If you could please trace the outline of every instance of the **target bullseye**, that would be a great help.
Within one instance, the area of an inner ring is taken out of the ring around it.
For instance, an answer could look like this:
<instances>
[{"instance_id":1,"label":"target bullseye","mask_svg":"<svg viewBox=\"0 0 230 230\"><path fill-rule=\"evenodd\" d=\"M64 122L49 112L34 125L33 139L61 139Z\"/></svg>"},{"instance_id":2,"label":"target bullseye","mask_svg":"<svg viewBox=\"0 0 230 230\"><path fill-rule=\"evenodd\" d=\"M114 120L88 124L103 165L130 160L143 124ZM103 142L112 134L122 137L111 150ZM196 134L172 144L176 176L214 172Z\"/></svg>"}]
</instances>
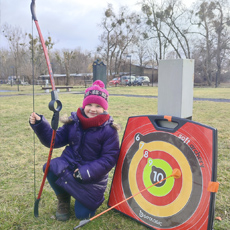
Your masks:
<instances>
[{"instance_id":1,"label":"target bullseye","mask_svg":"<svg viewBox=\"0 0 230 230\"><path fill-rule=\"evenodd\" d=\"M153 151L161 150L167 153L169 153L181 162L179 164L181 169L182 175L182 187L180 192L180 196L172 203L167 206L158 206L150 203L142 196L134 197L139 206L145 210L149 213L153 215L161 216L162 217L171 216L177 213L185 206L189 199L192 189L192 175L190 167L184 155L174 146L168 143L163 142L159 141L153 141L155 142L145 143L143 146L143 143L140 144L141 146L136 153L133 158L130 164L129 171L129 182L131 193L134 194L138 192L139 190L136 182L136 178L131 175L138 170L137 169L138 164L143 157L143 152L142 148L147 149L152 152ZM188 179L184 180L183 174L188 175ZM169 181L168 183L173 183ZM169 206L174 206L172 207ZM156 192L156 188L155 189Z\"/></svg>"},{"instance_id":2,"label":"target bullseye","mask_svg":"<svg viewBox=\"0 0 230 230\"><path fill-rule=\"evenodd\" d=\"M161 159L156 159L148 158L148 161L144 169L143 174L143 180L145 187L149 187L150 185L155 183L163 179L169 175L170 175L173 169L171 167L168 163ZM166 181L164 181L151 188L148 190L152 195L160 197L167 195L172 189L174 184L174 178L170 178Z\"/></svg>"},{"instance_id":3,"label":"target bullseye","mask_svg":"<svg viewBox=\"0 0 230 230\"><path fill-rule=\"evenodd\" d=\"M159 181L164 173L166 178L171 172L174 167L180 169L178 162L170 155L165 152L161 151L153 151L148 153L149 159L143 157L139 163L137 168L136 179L139 191L149 186L152 183ZM175 200L179 194L182 186L182 179L173 181L173 178L169 178L165 183L161 183L156 186L151 188L147 191L143 193L143 197L149 202L156 205L167 205ZM146 170L150 165L157 168L157 169L150 172ZM158 181L152 181L150 178L152 176ZM140 176L143 175L143 179L142 176Z\"/></svg>"}]
</instances>

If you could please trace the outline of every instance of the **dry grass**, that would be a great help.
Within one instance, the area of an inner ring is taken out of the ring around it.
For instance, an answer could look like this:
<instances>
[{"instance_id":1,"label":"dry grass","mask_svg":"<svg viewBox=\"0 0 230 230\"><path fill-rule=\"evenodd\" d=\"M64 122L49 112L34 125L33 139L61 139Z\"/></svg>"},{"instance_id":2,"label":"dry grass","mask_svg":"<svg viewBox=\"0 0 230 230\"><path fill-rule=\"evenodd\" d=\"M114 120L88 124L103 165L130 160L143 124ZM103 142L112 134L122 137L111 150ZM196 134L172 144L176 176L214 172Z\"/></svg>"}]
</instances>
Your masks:
<instances>
[{"instance_id":1,"label":"dry grass","mask_svg":"<svg viewBox=\"0 0 230 230\"><path fill-rule=\"evenodd\" d=\"M47 183L44 188L39 207L40 218L34 218L33 214L34 200L37 195L43 175L42 170L42 165L47 161L48 149L41 145L35 136L35 148L34 145L34 135L28 124L28 118L33 109L32 91L29 85L20 94L25 94L29 93L31 95L0 97L0 136L1 140L0 157L1 166L0 169L1 180L0 193L1 206L0 211L0 229L13 229L17 230L36 229L71 229L79 223L71 212L71 219L64 223L56 221L52 218L55 213L56 205L54 193ZM222 222L214 221L214 230L225 230L229 229L230 223L230 207L229 194L230 164L228 158L230 146L230 131L229 127L230 119L230 103L221 103L202 101L194 101L193 120L197 122L211 126L218 129L218 179L220 186L216 201L216 212L215 216L221 216ZM157 114L157 99L151 98L142 98L118 96L111 96L109 112L114 117L115 121L121 125L123 129L120 133L120 140L122 139L123 133L127 120L129 116L138 115ZM85 226L83 229L147 229L146 227L114 211L110 211L94 221ZM157 87L115 87L109 88L110 94L124 94L157 95ZM76 110L82 103L83 95L64 93L60 93L59 97L63 104L62 114ZM212 88L200 89L194 89L194 97L230 98L229 88L214 89ZM50 100L50 94L44 94L35 96L35 111L45 115L47 119L51 119L52 113L48 110L47 106ZM108 198L110 185L109 183L106 195L106 200L97 212L99 213L107 208L106 202ZM54 150L53 157L60 156L61 149ZM34 192L34 166L35 168L36 176L35 180L36 192ZM40 89L36 89L36 93L41 93ZM112 172L109 179L111 184Z\"/></svg>"}]
</instances>

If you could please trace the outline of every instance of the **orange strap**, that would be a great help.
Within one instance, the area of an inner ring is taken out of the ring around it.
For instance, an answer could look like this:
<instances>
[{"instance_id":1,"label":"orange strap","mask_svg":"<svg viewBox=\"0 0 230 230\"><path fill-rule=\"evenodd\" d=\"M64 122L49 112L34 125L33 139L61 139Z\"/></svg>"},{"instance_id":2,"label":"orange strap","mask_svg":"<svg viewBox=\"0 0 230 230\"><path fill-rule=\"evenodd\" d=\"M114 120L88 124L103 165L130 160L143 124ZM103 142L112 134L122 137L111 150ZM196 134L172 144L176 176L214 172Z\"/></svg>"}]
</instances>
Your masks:
<instances>
[{"instance_id":1,"label":"orange strap","mask_svg":"<svg viewBox=\"0 0 230 230\"><path fill-rule=\"evenodd\" d=\"M170 123L172 120L172 116L164 116L164 119L167 119Z\"/></svg>"},{"instance_id":2,"label":"orange strap","mask_svg":"<svg viewBox=\"0 0 230 230\"><path fill-rule=\"evenodd\" d=\"M216 193L218 190L219 186L219 182L214 182L210 181L208 185L207 191L208 190L209 192L213 192Z\"/></svg>"}]
</instances>

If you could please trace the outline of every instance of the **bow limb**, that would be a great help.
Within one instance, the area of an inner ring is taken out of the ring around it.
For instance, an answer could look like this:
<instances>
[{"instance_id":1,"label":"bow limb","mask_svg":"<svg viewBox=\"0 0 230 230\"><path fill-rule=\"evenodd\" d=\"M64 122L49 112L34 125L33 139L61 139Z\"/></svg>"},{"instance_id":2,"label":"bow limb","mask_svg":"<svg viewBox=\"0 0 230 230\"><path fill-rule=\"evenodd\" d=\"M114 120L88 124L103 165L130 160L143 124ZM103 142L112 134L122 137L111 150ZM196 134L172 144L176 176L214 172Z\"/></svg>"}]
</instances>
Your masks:
<instances>
[{"instance_id":1,"label":"bow limb","mask_svg":"<svg viewBox=\"0 0 230 230\"><path fill-rule=\"evenodd\" d=\"M62 103L58 99L58 95L55 87L55 83L53 75L53 73L46 46L45 47L45 42L42 35L38 22L35 11L35 0L32 0L30 8L31 8L32 17L35 23L39 36L43 49L47 65L50 78L50 80L52 88L51 96L51 100L49 104L49 109L53 112L53 116L51 122L51 126L53 130L52 135L50 146L50 149L46 166L42 182L40 188L38 196L35 202L34 209L34 216L38 218L38 209L39 203L43 189L48 172L49 167L55 142L56 132L58 125L59 117L59 113L62 108Z\"/></svg>"}]
</instances>

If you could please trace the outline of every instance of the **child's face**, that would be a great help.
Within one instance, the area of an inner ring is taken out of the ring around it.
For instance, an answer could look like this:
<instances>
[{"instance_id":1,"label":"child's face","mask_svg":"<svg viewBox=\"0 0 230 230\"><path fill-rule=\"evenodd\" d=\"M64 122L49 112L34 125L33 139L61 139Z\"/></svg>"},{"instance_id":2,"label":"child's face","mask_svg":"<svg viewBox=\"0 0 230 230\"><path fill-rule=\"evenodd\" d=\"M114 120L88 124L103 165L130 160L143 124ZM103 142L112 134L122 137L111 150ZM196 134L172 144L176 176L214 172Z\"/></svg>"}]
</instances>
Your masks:
<instances>
[{"instance_id":1,"label":"child's face","mask_svg":"<svg viewBox=\"0 0 230 230\"><path fill-rule=\"evenodd\" d=\"M103 107L100 106L100 105L93 103L86 105L84 109L84 111L87 117L90 118L96 117L98 115L103 113L104 111Z\"/></svg>"}]
</instances>

